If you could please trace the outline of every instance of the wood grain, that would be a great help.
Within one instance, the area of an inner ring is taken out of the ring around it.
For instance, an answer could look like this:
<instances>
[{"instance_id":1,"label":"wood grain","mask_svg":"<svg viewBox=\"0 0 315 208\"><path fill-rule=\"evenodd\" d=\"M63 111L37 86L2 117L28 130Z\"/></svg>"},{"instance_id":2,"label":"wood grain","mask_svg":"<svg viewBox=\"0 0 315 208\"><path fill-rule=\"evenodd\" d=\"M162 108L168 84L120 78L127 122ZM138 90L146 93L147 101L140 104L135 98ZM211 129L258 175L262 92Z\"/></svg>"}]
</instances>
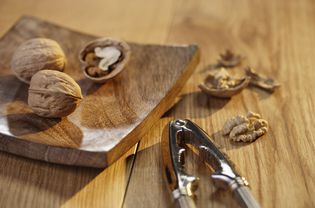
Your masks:
<instances>
[{"instance_id":1,"label":"wood grain","mask_svg":"<svg viewBox=\"0 0 315 208\"><path fill-rule=\"evenodd\" d=\"M197 42L201 47L202 57L200 66L188 82L182 93L182 100L142 139L126 197L125 207L166 207L172 204L169 197L165 193L161 169L159 145L162 129L171 118L190 118L207 131L221 146L235 163L240 171L248 180L254 195L263 207L314 207L315 201L311 194L315 192L314 139L315 126L312 121L314 117L314 80L315 74L312 68L314 62L311 54L315 52L310 46L314 44L314 27L310 28L314 23L314 4L309 1L291 2L290 3L265 1L261 2L253 1L195 1L191 0L178 2L167 42L177 41L184 42ZM209 71L209 65L214 64L219 53L224 50L228 48L245 55L248 63L261 73L274 77L281 82L282 87L273 94L269 94L261 90L253 88L247 89L230 100L223 100L209 97L199 92L197 86ZM249 110L258 112L269 121L270 127L268 134L252 144L246 145L233 145L215 133L221 129L226 119L234 115L243 114ZM230 194L223 191L216 191L214 187L209 180L210 173L194 155L190 154L187 170L200 177L201 181L197 198L198 207L234 207L238 206ZM148 182L144 186L139 182L144 180Z\"/></svg>"},{"instance_id":2,"label":"wood grain","mask_svg":"<svg viewBox=\"0 0 315 208\"><path fill-rule=\"evenodd\" d=\"M61 166L39 161L31 160L13 155L8 155L8 153L1 153L0 158L1 158L0 169L1 167L0 176L0 181L1 185L0 192L0 207L57 207L64 203L88 184L96 177L99 177L101 170L99 169L77 168L79 167Z\"/></svg>"},{"instance_id":3,"label":"wood grain","mask_svg":"<svg viewBox=\"0 0 315 208\"><path fill-rule=\"evenodd\" d=\"M78 58L79 51L83 48L83 44L97 37L69 30L33 17L24 16L20 19L0 41L0 55L3 59L0 66L1 70L0 75L2 81L0 85L0 130L1 150L24 156L49 162L72 165L95 167L105 167L117 160L120 156L133 146L153 124L171 105L182 87L192 73L199 61L199 52L197 46L190 45L180 46L144 45L133 43L129 43L132 52L130 60L126 69L113 79L108 81L104 84L96 84L84 77L80 69ZM58 119L50 119L42 118L32 113L26 102L27 92L27 86L16 79L10 70L9 64L13 53L18 46L24 41L35 37L43 37L52 39L57 41L65 51L67 59L67 65L65 72L75 79L80 85L84 98L75 112L66 118Z\"/></svg>"},{"instance_id":4,"label":"wood grain","mask_svg":"<svg viewBox=\"0 0 315 208\"><path fill-rule=\"evenodd\" d=\"M191 119L206 130L210 134L217 132L222 126L225 120L231 116L251 110L261 113L270 123L269 133L252 144L243 146L235 146L215 135L214 140L221 145L236 164L239 170L250 182L252 191L263 207L315 207L314 195L315 191L315 165L314 154L315 150L314 99L315 75L314 70L315 38L315 2L310 0L291 1L209 0L179 0L175 1L167 0L156 1L150 0L118 1L95 0L92 4L88 1L63 1L33 0L28 3L20 0L1 1L0 33L4 34L21 14L30 14L90 33L123 38L131 41L153 43L194 42L201 46L202 58L198 69L185 86L180 97L180 102L160 119L141 140L124 202L124 207L171 207L171 201L162 178L160 167L159 143L162 130L168 121L179 117ZM121 180L121 170L125 170L125 162L115 163L100 174L98 180L94 181L94 174L88 173L81 168L73 168L78 176L70 182L76 184L79 177L84 185L70 185L67 181L71 170L67 169L58 174L58 178L49 176L57 172L61 166L48 164L48 171L41 164L47 164L21 158L4 153L0 153L1 172L0 177L1 207L43 207L39 201L46 202L47 207L58 207L60 203L84 207L93 202L94 207L109 207L108 204L118 208L126 190L120 184ZM215 63L219 52L228 48L247 56L247 63L256 68L259 72L276 78L282 85L273 95L254 88L247 89L230 100L213 99L199 92L197 85L203 80L209 65ZM229 193L220 191L216 192L208 177L210 173L193 154L188 154L188 171L201 177L202 182L199 188L198 197L198 207L236 207L237 205ZM37 179L48 184L38 191L37 181L31 180L34 170L38 170ZM66 184L57 188L57 192L49 192L49 187L58 182ZM108 200L107 196L117 196ZM14 173L23 176L16 178Z\"/></svg>"},{"instance_id":5,"label":"wood grain","mask_svg":"<svg viewBox=\"0 0 315 208\"><path fill-rule=\"evenodd\" d=\"M127 188L130 179L130 175L133 166L135 149L129 151L120 159L98 175L85 186L81 188L78 192L61 206L67 208L76 207L81 208L88 207L121 207L123 203L126 188Z\"/></svg>"}]
</instances>

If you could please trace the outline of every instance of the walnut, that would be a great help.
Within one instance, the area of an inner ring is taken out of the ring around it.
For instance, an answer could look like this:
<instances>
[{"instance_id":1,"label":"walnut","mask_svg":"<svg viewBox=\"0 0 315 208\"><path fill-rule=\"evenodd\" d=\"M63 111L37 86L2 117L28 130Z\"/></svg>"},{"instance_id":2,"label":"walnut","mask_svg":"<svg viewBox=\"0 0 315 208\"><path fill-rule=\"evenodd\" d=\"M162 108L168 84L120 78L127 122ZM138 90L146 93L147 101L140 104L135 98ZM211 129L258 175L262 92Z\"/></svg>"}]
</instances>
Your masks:
<instances>
[{"instance_id":1,"label":"walnut","mask_svg":"<svg viewBox=\"0 0 315 208\"><path fill-rule=\"evenodd\" d=\"M85 76L95 82L103 83L107 80L112 78L122 71L125 67L129 60L131 51L129 45L124 41L107 38L102 38L93 41L89 43L84 47L80 53L79 58L81 63L81 67Z\"/></svg>"},{"instance_id":2,"label":"walnut","mask_svg":"<svg viewBox=\"0 0 315 208\"><path fill-rule=\"evenodd\" d=\"M268 122L263 119L262 120L260 115L252 112L248 112L246 117L239 115L231 118L226 121L222 130L222 134L225 135L229 135L230 140L234 141L235 142L252 142L254 141L261 136L265 134L268 130Z\"/></svg>"},{"instance_id":3,"label":"walnut","mask_svg":"<svg viewBox=\"0 0 315 208\"><path fill-rule=\"evenodd\" d=\"M273 91L278 87L281 85L276 81L270 78L267 78L258 74L255 72L249 67L248 66L245 70L247 76L251 78L250 80L250 84L261 88L268 91Z\"/></svg>"},{"instance_id":4,"label":"walnut","mask_svg":"<svg viewBox=\"0 0 315 208\"><path fill-rule=\"evenodd\" d=\"M28 99L28 105L32 108L33 112L40 116L45 117L55 118L62 117L66 116L72 113L76 108L79 102L82 98L81 90L78 84L68 75L62 72L50 70L43 70L36 73L32 78L30 84Z\"/></svg>"},{"instance_id":5,"label":"walnut","mask_svg":"<svg viewBox=\"0 0 315 208\"><path fill-rule=\"evenodd\" d=\"M231 97L236 94L240 92L248 85L250 80L249 77L245 77L240 79L236 79L230 76L228 72L223 68L222 68L217 72L208 76L203 84L199 85L199 88L203 91L208 94L216 97L227 98Z\"/></svg>"},{"instance_id":6,"label":"walnut","mask_svg":"<svg viewBox=\"0 0 315 208\"><path fill-rule=\"evenodd\" d=\"M243 58L243 57L239 55L235 55L234 53L229 50L226 50L224 54L220 54L220 58L217 65L221 67L228 67L226 68L234 67L240 65Z\"/></svg>"},{"instance_id":7,"label":"walnut","mask_svg":"<svg viewBox=\"0 0 315 208\"><path fill-rule=\"evenodd\" d=\"M63 71L65 66L66 59L63 51L59 45L56 41L44 38L35 38L27 41L21 44L15 51L12 58L11 63L11 68L14 73L17 77L17 78L26 83L29 83L33 75L37 72L44 69L48 69L52 70Z\"/></svg>"}]
</instances>

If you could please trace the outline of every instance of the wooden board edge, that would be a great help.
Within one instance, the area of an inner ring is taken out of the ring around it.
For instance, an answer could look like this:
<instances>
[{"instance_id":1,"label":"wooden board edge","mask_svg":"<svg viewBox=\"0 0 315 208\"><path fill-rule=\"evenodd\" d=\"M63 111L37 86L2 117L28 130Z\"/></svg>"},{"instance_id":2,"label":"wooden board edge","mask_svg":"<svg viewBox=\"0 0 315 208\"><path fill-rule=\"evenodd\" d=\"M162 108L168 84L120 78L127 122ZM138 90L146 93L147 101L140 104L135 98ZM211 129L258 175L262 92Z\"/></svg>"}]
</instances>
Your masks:
<instances>
[{"instance_id":1,"label":"wooden board edge","mask_svg":"<svg viewBox=\"0 0 315 208\"><path fill-rule=\"evenodd\" d=\"M77 149L58 147L54 146L50 146L43 144L24 140L10 136L0 134L0 151L7 152L19 156L23 156L23 157L47 162L52 163L66 165L72 165L86 167L102 168L108 166L105 152L94 152L84 151ZM62 155L62 157L59 156Z\"/></svg>"}]
</instances>

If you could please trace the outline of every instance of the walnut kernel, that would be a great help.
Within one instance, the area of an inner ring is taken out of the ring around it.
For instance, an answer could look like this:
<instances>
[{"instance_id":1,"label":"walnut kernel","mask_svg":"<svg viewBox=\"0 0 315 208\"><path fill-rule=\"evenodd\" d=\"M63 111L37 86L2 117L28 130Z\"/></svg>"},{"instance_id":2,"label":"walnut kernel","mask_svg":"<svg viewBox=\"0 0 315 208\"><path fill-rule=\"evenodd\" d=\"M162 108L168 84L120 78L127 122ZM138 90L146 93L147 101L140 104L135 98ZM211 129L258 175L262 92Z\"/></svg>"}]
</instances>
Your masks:
<instances>
[{"instance_id":1,"label":"walnut kernel","mask_svg":"<svg viewBox=\"0 0 315 208\"><path fill-rule=\"evenodd\" d=\"M252 142L254 141L261 136L265 134L268 130L268 123L266 120L262 119L260 115L256 113L250 112L249 111L246 117L239 115L231 118L226 121L223 128L222 133L224 135L229 135L230 140L234 141L235 142Z\"/></svg>"}]
</instances>

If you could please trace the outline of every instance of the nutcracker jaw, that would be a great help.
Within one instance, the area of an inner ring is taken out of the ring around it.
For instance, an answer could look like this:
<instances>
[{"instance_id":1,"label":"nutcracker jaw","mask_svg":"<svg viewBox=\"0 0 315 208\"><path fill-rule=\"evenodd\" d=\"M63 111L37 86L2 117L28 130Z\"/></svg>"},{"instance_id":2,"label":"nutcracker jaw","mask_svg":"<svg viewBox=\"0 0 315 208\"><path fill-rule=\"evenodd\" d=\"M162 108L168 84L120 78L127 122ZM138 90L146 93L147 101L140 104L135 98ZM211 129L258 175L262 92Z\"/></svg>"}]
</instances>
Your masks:
<instances>
[{"instance_id":1,"label":"nutcracker jaw","mask_svg":"<svg viewBox=\"0 0 315 208\"><path fill-rule=\"evenodd\" d=\"M185 146L186 130L181 128L182 120L176 120L167 125L164 130L162 135L161 144L163 165L163 169L166 180L171 191L176 204L179 207L195 207L194 199L194 192L198 187L198 183L199 179L191 175L187 174L184 167L185 159L185 153L186 149Z\"/></svg>"}]
</instances>

